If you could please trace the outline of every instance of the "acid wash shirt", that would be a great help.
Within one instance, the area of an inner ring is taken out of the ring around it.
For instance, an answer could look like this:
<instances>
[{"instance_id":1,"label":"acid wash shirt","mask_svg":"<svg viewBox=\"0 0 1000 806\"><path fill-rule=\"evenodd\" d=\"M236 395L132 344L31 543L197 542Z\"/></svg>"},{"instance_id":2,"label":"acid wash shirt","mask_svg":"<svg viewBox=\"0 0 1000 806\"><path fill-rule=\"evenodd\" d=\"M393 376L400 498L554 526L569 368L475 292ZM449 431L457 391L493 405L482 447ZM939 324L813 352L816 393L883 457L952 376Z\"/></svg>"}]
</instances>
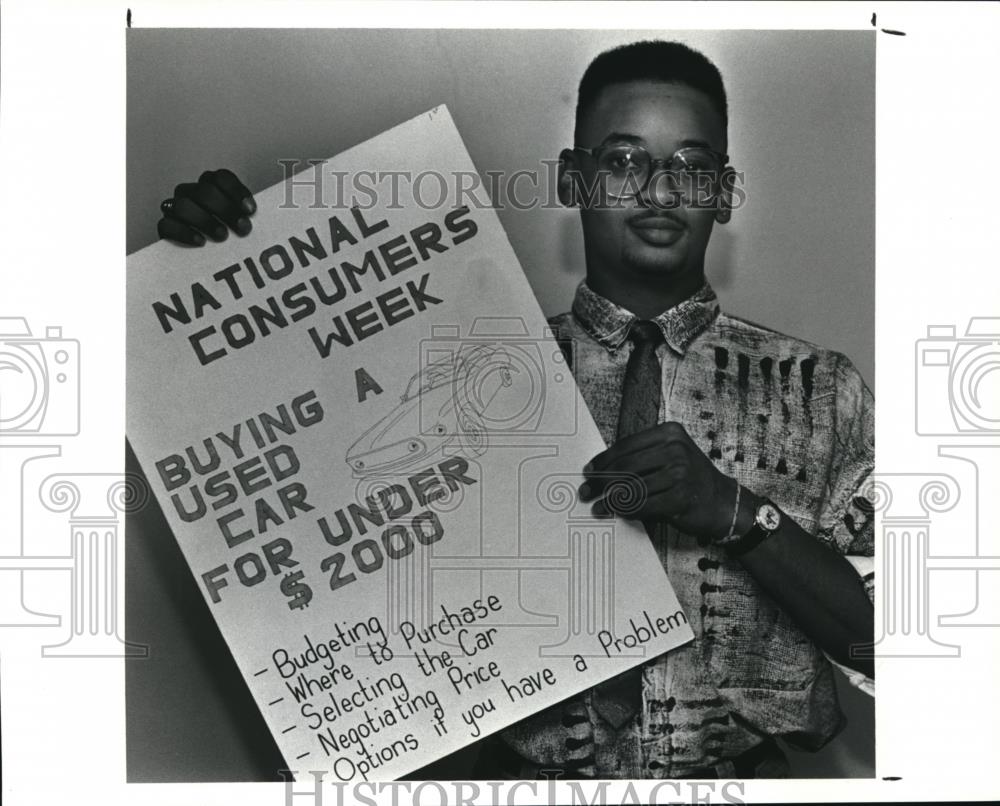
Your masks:
<instances>
[{"instance_id":1,"label":"acid wash shirt","mask_svg":"<svg viewBox=\"0 0 1000 806\"><path fill-rule=\"evenodd\" d=\"M594 712L588 694L542 712L505 730L500 738L521 757L544 767L569 765L602 778L675 778L740 754L769 737L780 737L803 749L818 750L844 727L831 665L823 653L763 591L742 565L719 547L659 523L652 534L653 543L694 632L694 641L644 665L642 707L630 723L617 732ZM766 496L816 538L851 560L868 595L872 598L873 508L865 494L874 468L873 395L851 362L843 355L719 312L717 296L707 283L694 296L655 318L666 340L658 349L664 388L659 421L677 420L719 469L759 496ZM580 284L571 311L549 321L570 358L575 379L607 445L614 443L624 375L631 347L626 335L636 316ZM870 693L873 685L864 676L846 669L852 682Z\"/></svg>"}]
</instances>

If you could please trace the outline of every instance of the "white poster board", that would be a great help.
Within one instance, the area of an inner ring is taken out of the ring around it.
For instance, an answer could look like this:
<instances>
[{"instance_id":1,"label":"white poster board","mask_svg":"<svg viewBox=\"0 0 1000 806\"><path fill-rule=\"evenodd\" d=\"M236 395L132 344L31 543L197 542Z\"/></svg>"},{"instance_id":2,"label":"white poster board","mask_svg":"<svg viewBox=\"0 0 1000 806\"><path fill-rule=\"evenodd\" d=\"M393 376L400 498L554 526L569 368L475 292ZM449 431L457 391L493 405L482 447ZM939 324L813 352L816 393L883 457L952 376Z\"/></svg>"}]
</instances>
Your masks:
<instances>
[{"instance_id":1,"label":"white poster board","mask_svg":"<svg viewBox=\"0 0 1000 806\"><path fill-rule=\"evenodd\" d=\"M645 532L634 521L595 519L575 495L584 464L605 447L573 381L564 353L551 334L493 209L462 206L427 189L416 202L413 183L398 183L396 199L369 196L370 205L318 204L280 183L258 194L252 234L195 250L160 241L128 258L128 435L191 569L290 768L329 771L341 781L394 779L691 639L693 635ZM360 172L435 172L446 179L476 171L446 108L438 107L328 161L309 176L358 176Z\"/></svg>"}]
</instances>

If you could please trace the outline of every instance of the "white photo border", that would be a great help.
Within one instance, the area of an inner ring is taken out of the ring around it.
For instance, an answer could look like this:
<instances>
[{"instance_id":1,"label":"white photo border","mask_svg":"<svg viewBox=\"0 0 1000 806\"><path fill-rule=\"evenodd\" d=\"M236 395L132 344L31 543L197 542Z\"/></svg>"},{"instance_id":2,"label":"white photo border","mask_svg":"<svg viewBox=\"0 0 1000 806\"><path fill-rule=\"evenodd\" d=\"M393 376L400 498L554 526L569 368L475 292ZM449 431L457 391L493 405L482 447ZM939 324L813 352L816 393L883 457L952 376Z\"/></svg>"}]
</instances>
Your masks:
<instances>
[{"instance_id":1,"label":"white photo border","mask_svg":"<svg viewBox=\"0 0 1000 806\"><path fill-rule=\"evenodd\" d=\"M954 367L956 345L968 347L976 338L965 334L971 319L1000 316L991 189L999 171L989 155L1000 106L992 56L1000 29L1000 10L995 4L927 3L347 3L5 2L0 29L0 176L0 224L4 249L1 316L20 316L37 325L58 324L84 347L86 432L15 444L59 451L68 467L120 470L124 443L125 28L128 9L134 27L506 27L587 28L634 27L633 19L652 29L828 29L877 31L877 362L879 471L893 490L918 478L920 500L941 501L923 488L946 475L961 487L961 504L947 515L957 548L946 557L926 558L935 597L964 602L976 590L968 615L929 626L939 643L961 647L959 655L934 657L895 641L893 656L877 659L877 774L870 779L715 782L657 790L667 802L773 802L995 799L995 726L1000 723L1000 699L994 682L1000 614L995 609L1000 551L990 548L990 498L975 484L994 472L997 432L988 427L917 427L920 406L933 406L922 357L928 326L956 328L936 335ZM197 802L303 806L320 802L302 782L292 791L282 784L126 784L124 662L122 658L42 657L39 629L0 627L0 682L4 803L40 804L88 801L135 806ZM321 803L349 803L360 794L377 803L441 803L442 791L389 788L352 793L329 784ZM547 803L552 796L546 784L482 786L476 803ZM31 577L32 593L48 613L69 613L65 565L60 572ZM952 187L935 168L957 146L976 156L973 180ZM621 803L648 796L656 781L606 783L606 803ZM8 512L39 506L37 498L5 485L0 506ZM561 784L556 796L569 803L569 791ZM876 607L887 607L882 589Z\"/></svg>"}]
</instances>

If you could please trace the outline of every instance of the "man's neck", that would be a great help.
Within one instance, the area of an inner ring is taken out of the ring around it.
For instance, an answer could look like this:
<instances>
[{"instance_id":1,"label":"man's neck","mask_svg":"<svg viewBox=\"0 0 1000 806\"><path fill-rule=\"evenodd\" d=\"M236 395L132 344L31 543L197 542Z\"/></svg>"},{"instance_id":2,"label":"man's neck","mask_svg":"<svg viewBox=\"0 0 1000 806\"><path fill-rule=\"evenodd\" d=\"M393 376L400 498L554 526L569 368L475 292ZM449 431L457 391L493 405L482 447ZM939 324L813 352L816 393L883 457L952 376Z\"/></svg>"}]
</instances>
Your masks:
<instances>
[{"instance_id":1,"label":"man's neck","mask_svg":"<svg viewBox=\"0 0 1000 806\"><path fill-rule=\"evenodd\" d=\"M640 319L650 319L688 299L700 289L705 281L703 273L687 277L666 279L660 282L651 282L650 278L608 277L599 273L588 272L587 283L592 290L603 297L635 314Z\"/></svg>"}]
</instances>

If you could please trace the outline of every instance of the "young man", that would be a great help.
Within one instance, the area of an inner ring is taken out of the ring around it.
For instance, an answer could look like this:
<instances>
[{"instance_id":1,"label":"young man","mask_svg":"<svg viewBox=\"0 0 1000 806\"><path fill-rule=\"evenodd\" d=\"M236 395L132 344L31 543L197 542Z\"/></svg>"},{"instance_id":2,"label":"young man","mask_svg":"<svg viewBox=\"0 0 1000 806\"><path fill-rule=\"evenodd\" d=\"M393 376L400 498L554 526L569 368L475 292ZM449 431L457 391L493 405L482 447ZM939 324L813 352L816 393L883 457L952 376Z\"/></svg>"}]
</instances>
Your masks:
<instances>
[{"instance_id":1,"label":"young man","mask_svg":"<svg viewBox=\"0 0 1000 806\"><path fill-rule=\"evenodd\" d=\"M872 662L853 658L851 648L872 643L873 629L869 563L872 553L871 506L863 494L874 465L873 397L845 356L720 313L716 296L704 277L704 257L713 226L730 220L734 175L727 161L727 100L720 73L704 56L678 43L641 42L604 53L592 62L580 83L574 147L562 152L559 190L562 203L580 207L587 269L570 312L552 319L561 339L573 342L574 376L609 448L586 466L580 496L601 516L615 509L603 492L614 479L640 479L645 503L630 516L643 520L695 632L695 641L509 728L482 744L478 777L783 777L788 770L775 736L809 750L822 747L843 727L829 657L861 687L871 690ZM194 245L226 237L225 224L245 235L254 206L249 193L229 171L206 172L197 184L179 185L159 224L160 235Z\"/></svg>"}]
</instances>

